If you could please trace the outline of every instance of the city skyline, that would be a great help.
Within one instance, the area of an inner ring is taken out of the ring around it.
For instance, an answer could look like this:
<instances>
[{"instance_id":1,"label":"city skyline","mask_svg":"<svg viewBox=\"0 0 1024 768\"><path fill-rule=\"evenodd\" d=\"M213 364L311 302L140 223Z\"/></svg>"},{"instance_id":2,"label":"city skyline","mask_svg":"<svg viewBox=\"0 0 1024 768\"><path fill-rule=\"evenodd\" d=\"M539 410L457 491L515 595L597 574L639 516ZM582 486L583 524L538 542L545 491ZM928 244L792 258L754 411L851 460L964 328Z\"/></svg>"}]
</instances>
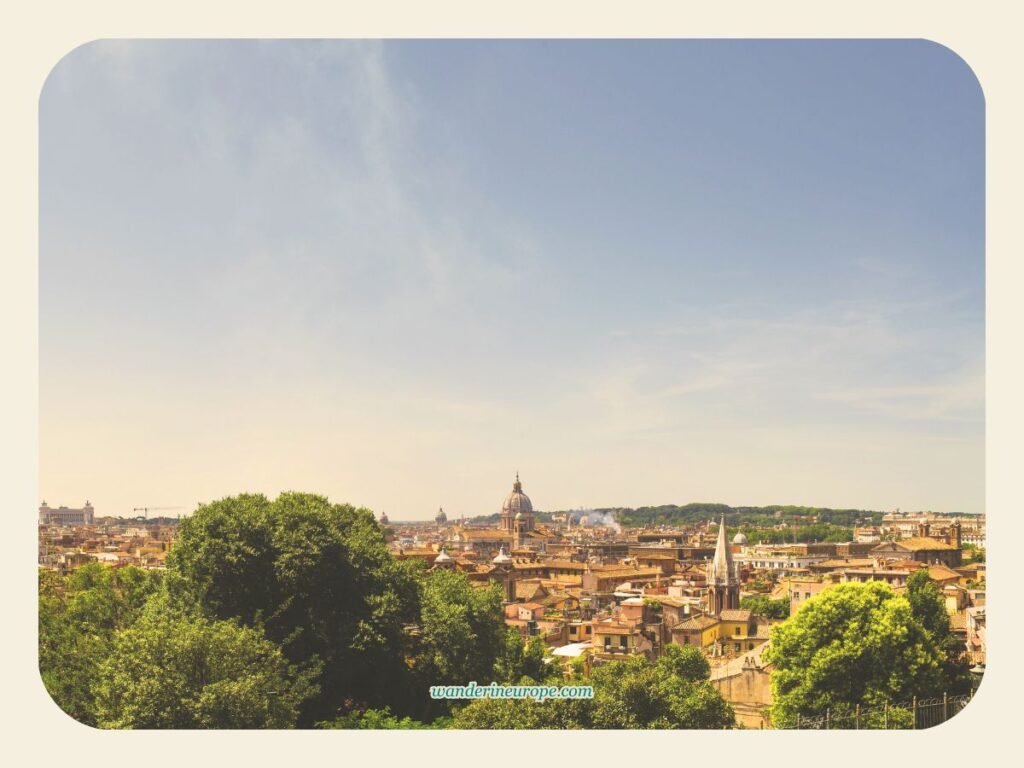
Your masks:
<instances>
[{"instance_id":1,"label":"city skyline","mask_svg":"<svg viewBox=\"0 0 1024 768\"><path fill-rule=\"evenodd\" d=\"M984 373L983 100L969 67L946 48L922 41L102 42L78 48L57 65L42 94L40 113L40 498L74 507L88 497L102 516L147 506L183 506L244 492L311 491L403 519L429 519L440 505L453 517L496 513L517 469L538 510L711 502L984 513Z\"/></svg>"}]
</instances>

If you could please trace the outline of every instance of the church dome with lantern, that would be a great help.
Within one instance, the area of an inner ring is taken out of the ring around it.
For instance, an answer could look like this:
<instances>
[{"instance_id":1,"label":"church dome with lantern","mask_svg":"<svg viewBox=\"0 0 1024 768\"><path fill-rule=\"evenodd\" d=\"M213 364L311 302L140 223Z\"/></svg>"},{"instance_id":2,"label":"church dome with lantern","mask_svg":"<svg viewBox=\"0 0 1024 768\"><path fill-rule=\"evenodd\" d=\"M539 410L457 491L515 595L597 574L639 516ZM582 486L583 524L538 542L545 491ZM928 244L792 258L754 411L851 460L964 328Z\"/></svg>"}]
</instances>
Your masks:
<instances>
[{"instance_id":1,"label":"church dome with lantern","mask_svg":"<svg viewBox=\"0 0 1024 768\"><path fill-rule=\"evenodd\" d=\"M500 529L512 532L516 521L518 521L523 532L528 532L534 530L535 526L533 506L529 497L524 491L517 472L512 491L504 500L500 515Z\"/></svg>"},{"instance_id":2,"label":"church dome with lantern","mask_svg":"<svg viewBox=\"0 0 1024 768\"><path fill-rule=\"evenodd\" d=\"M522 491L522 486L517 473L512 492L506 498L502 507L502 513L512 516L520 512L527 514L532 514L533 510L531 499Z\"/></svg>"}]
</instances>

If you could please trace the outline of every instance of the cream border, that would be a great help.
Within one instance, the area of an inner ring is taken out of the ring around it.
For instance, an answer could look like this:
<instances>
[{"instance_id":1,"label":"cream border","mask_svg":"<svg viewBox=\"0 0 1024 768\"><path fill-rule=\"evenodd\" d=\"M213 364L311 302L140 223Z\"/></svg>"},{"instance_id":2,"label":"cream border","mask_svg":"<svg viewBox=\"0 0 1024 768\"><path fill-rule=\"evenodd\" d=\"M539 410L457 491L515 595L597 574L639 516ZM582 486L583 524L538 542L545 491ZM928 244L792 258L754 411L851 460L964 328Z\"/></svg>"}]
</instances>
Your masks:
<instances>
[{"instance_id":1,"label":"cream border","mask_svg":"<svg viewBox=\"0 0 1024 768\"><path fill-rule=\"evenodd\" d=\"M1014 357L1013 327L1022 325L1013 285L1020 284L1021 235L1015 219L1014 183L1021 170L1020 136L1024 135L1017 71L1024 69L1009 2L996 10L947 1L887 3L868 0L840 5L809 2L643 3L584 2L493 4L440 0L431 3L379 2L369 9L297 0L272 10L253 3L185 0L156 9L120 0L97 0L87 3L55 2L20 4L7 17L2 73L5 99L0 186L3 196L5 250L0 291L6 375L2 379L4 508L11 522L9 556L3 560L12 631L3 632L5 751L33 762L69 761L77 765L215 763L277 764L300 761L448 764L468 761L601 760L689 762L704 756L735 763L790 765L813 761L841 765L894 760L998 762L1014 691L1009 645L1021 613L1009 597L1009 543L1020 539L1020 518L1012 504L1015 438L1021 424L1021 363ZM36 125L38 95L51 66L77 45L99 37L178 37L517 37L922 37L943 43L967 60L983 85L987 101L988 202L987 503L992 528L995 604L1005 606L996 616L990 677L973 705L948 725L926 733L731 733L724 741L710 733L344 733L99 733L74 723L57 710L42 689L35 668L35 589L33 549L20 545L35 536L37 442Z\"/></svg>"}]
</instances>

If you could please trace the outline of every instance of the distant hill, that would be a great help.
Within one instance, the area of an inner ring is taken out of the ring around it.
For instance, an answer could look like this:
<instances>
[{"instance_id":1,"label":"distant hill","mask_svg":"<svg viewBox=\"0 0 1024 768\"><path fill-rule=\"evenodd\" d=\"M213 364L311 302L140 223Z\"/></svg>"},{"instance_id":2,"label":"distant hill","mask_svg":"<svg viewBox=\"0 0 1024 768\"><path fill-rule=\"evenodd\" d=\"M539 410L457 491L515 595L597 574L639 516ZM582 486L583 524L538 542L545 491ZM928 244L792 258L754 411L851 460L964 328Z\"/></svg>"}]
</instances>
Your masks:
<instances>
[{"instance_id":1,"label":"distant hill","mask_svg":"<svg viewBox=\"0 0 1024 768\"><path fill-rule=\"evenodd\" d=\"M719 520L724 513L728 526L771 526L783 521L800 525L809 525L813 523L852 527L859 524L876 525L880 523L884 513L876 510L846 509L836 509L789 505L772 505L757 507L734 507L719 503L698 503L679 505L646 506L637 508L598 508L593 511L613 513L620 524L631 527L660 526L692 524L709 519ZM578 510L564 510L550 514L572 513Z\"/></svg>"},{"instance_id":2,"label":"distant hill","mask_svg":"<svg viewBox=\"0 0 1024 768\"><path fill-rule=\"evenodd\" d=\"M578 515L584 512L613 513L621 525L632 527L686 525L710 519L717 521L724 512L728 527L770 527L782 522L804 526L815 524L830 525L852 528L857 525L879 525L885 512L875 510L853 509L838 509L793 505L742 506L735 507L721 503L697 502L683 505L644 506L636 508L617 507L574 510L536 511L536 517L539 522L550 522L552 515L568 513ZM499 513L468 518L467 522L478 525L497 524L500 518ZM948 513L936 513L944 517L967 516L978 513Z\"/></svg>"}]
</instances>

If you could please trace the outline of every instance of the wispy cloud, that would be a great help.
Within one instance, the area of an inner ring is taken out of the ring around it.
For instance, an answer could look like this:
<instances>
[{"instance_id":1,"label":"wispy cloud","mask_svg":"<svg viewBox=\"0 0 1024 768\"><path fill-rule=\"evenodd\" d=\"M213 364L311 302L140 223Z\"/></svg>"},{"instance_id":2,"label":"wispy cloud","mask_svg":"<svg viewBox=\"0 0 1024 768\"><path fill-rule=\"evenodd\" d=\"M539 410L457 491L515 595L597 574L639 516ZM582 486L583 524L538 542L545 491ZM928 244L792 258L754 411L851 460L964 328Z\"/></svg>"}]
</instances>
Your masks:
<instances>
[{"instance_id":1,"label":"wispy cloud","mask_svg":"<svg viewBox=\"0 0 1024 768\"><path fill-rule=\"evenodd\" d=\"M766 47L751 59L736 45L712 72L683 40L647 59L644 46L408 43L369 41L106 42L90 45L62 62L41 102L43 484L105 484L111 497L152 492L187 500L254 484L309 485L415 516L424 494L450 495L454 508L488 496L485 476L542 466L530 480L539 504L685 501L693 497L816 502L943 506L940 498L979 499L984 377L980 229L971 218L976 131L970 116L950 121L951 92L929 76L910 88L891 72L927 73L927 66L851 69L854 62L788 43L773 75L748 94L749 72L772 66ZM807 72L831 99L827 110L788 80L794 71ZM66 449L87 439L94 449L87 458Z\"/></svg>"}]
</instances>

